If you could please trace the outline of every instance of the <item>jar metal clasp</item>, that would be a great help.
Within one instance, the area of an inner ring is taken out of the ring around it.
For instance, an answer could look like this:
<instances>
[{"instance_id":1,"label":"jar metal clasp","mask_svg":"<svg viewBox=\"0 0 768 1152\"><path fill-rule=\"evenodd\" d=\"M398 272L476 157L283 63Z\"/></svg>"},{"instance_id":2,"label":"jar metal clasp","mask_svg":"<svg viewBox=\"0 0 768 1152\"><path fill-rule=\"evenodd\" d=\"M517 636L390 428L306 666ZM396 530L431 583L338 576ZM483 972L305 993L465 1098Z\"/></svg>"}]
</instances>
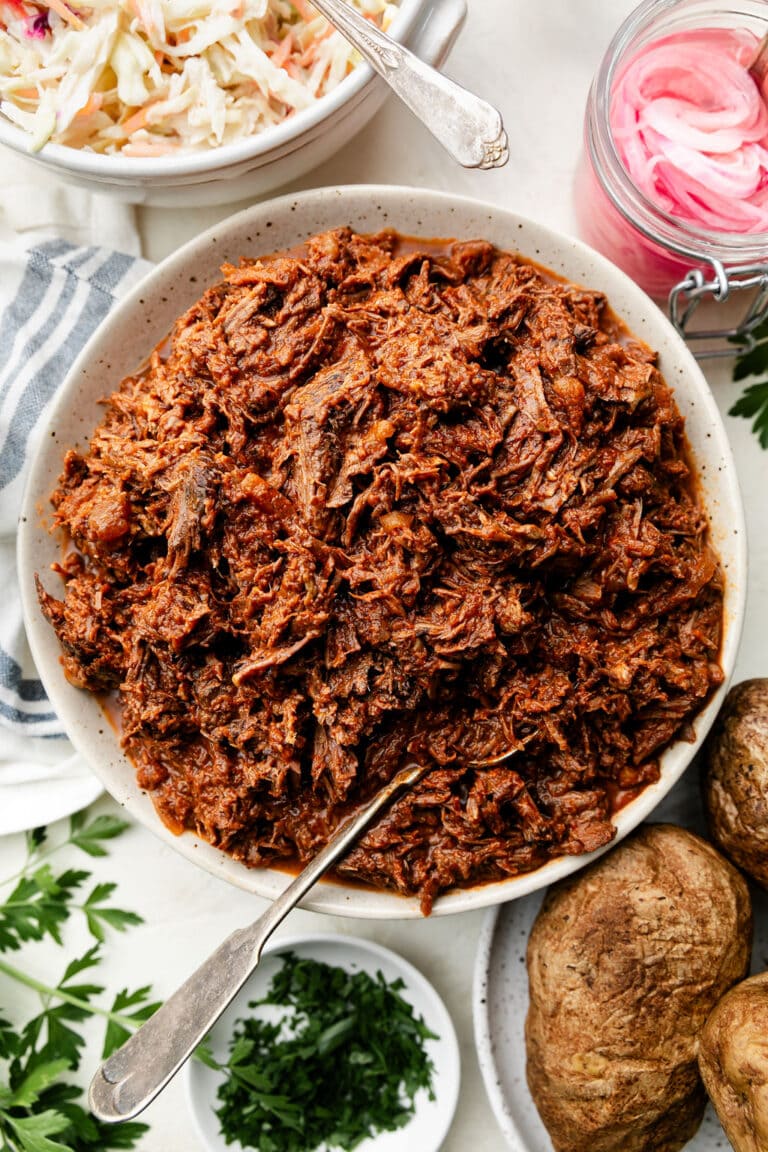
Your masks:
<instances>
[{"instance_id":1,"label":"jar metal clasp","mask_svg":"<svg viewBox=\"0 0 768 1152\"><path fill-rule=\"evenodd\" d=\"M755 330L768 316L768 263L726 267L719 261L711 257L707 259L713 271L710 277L701 269L691 269L683 280L671 290L668 301L670 320L686 341L694 343L694 353L699 360L711 357L732 357L752 347L755 342ZM691 330L690 321L700 304L708 297L720 304L729 299L733 292L752 291L751 296L743 313L730 327Z\"/></svg>"}]
</instances>

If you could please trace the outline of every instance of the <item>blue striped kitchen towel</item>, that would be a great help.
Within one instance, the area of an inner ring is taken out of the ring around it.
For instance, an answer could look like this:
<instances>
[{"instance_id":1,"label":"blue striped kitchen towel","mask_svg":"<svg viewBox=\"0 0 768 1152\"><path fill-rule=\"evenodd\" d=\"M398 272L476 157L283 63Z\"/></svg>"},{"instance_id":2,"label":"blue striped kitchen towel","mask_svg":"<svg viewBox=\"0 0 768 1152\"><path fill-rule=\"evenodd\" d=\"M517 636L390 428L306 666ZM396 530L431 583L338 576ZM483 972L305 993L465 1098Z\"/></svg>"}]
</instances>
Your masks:
<instances>
[{"instance_id":1,"label":"blue striped kitchen towel","mask_svg":"<svg viewBox=\"0 0 768 1152\"><path fill-rule=\"evenodd\" d=\"M82 807L97 795L100 788L67 741L31 661L24 633L15 566L16 528L28 463L34 454L49 403L79 351L118 297L146 273L150 265L135 255L37 233L31 228L11 233L0 197L0 281L0 589L0 835L44 823ZM81 193L80 209L87 212L91 198ZM120 223L125 208L114 206ZM83 227L69 232L82 238Z\"/></svg>"}]
</instances>

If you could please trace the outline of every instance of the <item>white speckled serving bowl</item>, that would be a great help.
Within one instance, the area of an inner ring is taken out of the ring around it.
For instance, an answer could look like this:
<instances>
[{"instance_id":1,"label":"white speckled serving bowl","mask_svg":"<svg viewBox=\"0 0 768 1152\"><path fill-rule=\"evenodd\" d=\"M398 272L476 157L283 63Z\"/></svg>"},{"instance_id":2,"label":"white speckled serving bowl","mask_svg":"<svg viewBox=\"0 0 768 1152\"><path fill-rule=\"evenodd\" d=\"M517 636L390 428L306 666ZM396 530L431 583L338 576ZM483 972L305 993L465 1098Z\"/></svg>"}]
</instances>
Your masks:
<instances>
[{"instance_id":1,"label":"white speckled serving bowl","mask_svg":"<svg viewBox=\"0 0 768 1152\"><path fill-rule=\"evenodd\" d=\"M27 134L0 114L0 142L55 173L61 179L87 189L109 194L125 202L172 207L226 203L252 196L261 196L292 181L327 160L365 126L382 105L389 89L366 63L359 64L336 88L306 109L256 135L210 149L171 156L146 158L107 155L48 142L38 153L30 153ZM400 11L388 32L426 62L439 68L448 55L466 17L466 0L400 0Z\"/></svg>"},{"instance_id":2,"label":"white speckled serving bowl","mask_svg":"<svg viewBox=\"0 0 768 1152\"><path fill-rule=\"evenodd\" d=\"M703 501L709 514L713 539L726 575L725 622L722 661L727 681L695 720L696 743L677 743L663 755L661 779L616 815L619 839L646 818L687 768L715 717L734 666L743 618L746 584L745 526L735 467L718 410L698 364L657 306L616 267L581 243L492 205L428 190L380 186L355 186L311 191L254 206L209 230L160 264L105 320L74 364L54 404L28 484L19 533L20 582L29 641L43 682L72 740L112 794L127 810L190 860L242 888L272 898L289 882L285 872L249 869L187 833L177 838L160 822L149 796L137 787L133 771L95 697L68 684L62 672L58 641L37 606L33 573L38 572L51 592L60 596L62 585L48 567L60 554L60 542L46 530L48 500L60 473L65 450L85 447L102 413L97 401L119 383L169 331L176 317L197 299L206 285L218 282L221 263L291 247L318 231L345 224L367 233L389 225L406 234L428 237L486 238L501 247L516 250L577 283L604 291L615 310L633 332L659 351L661 366L685 418ZM450 893L437 900L434 915L470 910L525 895L584 866L592 856L556 858L533 873ZM321 882L305 901L305 906L326 913L376 918L419 917L418 900L356 886Z\"/></svg>"}]
</instances>

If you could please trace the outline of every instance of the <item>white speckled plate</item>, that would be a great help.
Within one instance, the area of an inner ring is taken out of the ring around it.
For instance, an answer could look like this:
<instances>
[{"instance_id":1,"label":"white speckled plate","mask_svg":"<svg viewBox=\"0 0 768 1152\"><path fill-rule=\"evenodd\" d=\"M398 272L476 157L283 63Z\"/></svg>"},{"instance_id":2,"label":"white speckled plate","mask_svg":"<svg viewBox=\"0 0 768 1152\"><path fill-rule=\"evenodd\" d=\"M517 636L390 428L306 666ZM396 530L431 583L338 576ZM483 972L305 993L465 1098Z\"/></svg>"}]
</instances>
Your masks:
<instances>
[{"instance_id":1,"label":"white speckled plate","mask_svg":"<svg viewBox=\"0 0 768 1152\"><path fill-rule=\"evenodd\" d=\"M513 1152L551 1152L552 1145L528 1090L526 1081L524 1029L528 1006L528 983L525 961L528 936L544 896L543 891L488 912L479 938L473 985L473 1013L476 1047L487 1094L498 1123ZM706 837L696 779L690 774L674 790L654 815L654 819L684 825ZM751 971L760 972L768 968L768 894L752 889L755 934ZM696 1135L685 1147L685 1152L723 1152L731 1148L712 1107L708 1106L703 1122Z\"/></svg>"},{"instance_id":2,"label":"white speckled plate","mask_svg":"<svg viewBox=\"0 0 768 1152\"><path fill-rule=\"evenodd\" d=\"M68 448L84 447L101 416L100 398L119 384L169 332L176 318L200 296L205 287L221 280L220 264L295 246L318 231L347 224L364 233L390 227L409 235L427 237L486 238L500 247L515 250L577 283L605 292L612 306L633 332L659 352L661 366L685 418L700 489L726 576L724 635L721 657L727 681L695 719L695 743L677 742L662 757L660 779L619 812L616 821L619 839L647 817L685 770L714 719L732 673L742 625L746 588L746 550L743 511L733 459L717 406L697 362L659 308L616 267L582 243L493 205L426 189L361 185L310 191L258 204L209 229L163 262L112 311L75 362L50 412L48 429L40 436L41 450L32 467L19 529L19 578L27 632L33 657L52 703L76 748L83 753L110 793L136 817L187 858L244 889L272 899L289 883L284 871L249 868L189 834L176 836L160 822L149 796L137 787L134 772L95 697L70 685L63 675L57 638L38 608L33 573L39 573L51 592L60 593L61 583L48 569L59 556L59 541L46 530L45 511ZM582 867L591 857L566 856L552 861L535 872L452 892L436 900L434 915L466 911L522 896ZM372 918L419 918L419 900L359 886L320 882L303 903L315 911Z\"/></svg>"},{"instance_id":3,"label":"white speckled plate","mask_svg":"<svg viewBox=\"0 0 768 1152\"><path fill-rule=\"evenodd\" d=\"M213 1052L219 1063L226 1061L235 1021L248 1014L248 1002L265 994L273 975L279 967L278 957L287 951L353 972L364 971L375 977L379 971L389 984L399 978L405 983L401 993L438 1039L426 1041L426 1050L434 1065L434 1099L430 1100L423 1089L416 1094L414 1116L404 1128L379 1134L358 1145L359 1152L437 1152L447 1135L457 1104L460 1080L460 1056L455 1030L447 1009L433 987L419 971L399 955L371 941L351 936L315 935L280 940L266 949L262 961L244 988L213 1029L210 1039ZM188 1100L202 1144L210 1152L228 1152L216 1116L217 1092L223 1074L191 1060L185 1067Z\"/></svg>"}]
</instances>

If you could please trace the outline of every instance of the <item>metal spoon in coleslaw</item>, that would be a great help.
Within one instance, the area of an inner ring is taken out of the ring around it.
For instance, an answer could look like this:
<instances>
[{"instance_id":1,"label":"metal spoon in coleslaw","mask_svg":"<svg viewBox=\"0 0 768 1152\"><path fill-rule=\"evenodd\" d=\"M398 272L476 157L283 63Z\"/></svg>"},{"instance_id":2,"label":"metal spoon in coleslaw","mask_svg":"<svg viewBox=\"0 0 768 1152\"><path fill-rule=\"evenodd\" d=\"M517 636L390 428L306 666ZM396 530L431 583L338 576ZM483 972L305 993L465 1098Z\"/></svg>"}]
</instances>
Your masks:
<instances>
[{"instance_id":1,"label":"metal spoon in coleslaw","mask_svg":"<svg viewBox=\"0 0 768 1152\"><path fill-rule=\"evenodd\" d=\"M48 141L107 154L148 157L209 148L260 132L302 109L334 88L359 61L354 49L304 0L74 0L0 0L0 113L29 133L31 150L38 150ZM350 0L356 9L386 31L398 10L394 0Z\"/></svg>"}]
</instances>

